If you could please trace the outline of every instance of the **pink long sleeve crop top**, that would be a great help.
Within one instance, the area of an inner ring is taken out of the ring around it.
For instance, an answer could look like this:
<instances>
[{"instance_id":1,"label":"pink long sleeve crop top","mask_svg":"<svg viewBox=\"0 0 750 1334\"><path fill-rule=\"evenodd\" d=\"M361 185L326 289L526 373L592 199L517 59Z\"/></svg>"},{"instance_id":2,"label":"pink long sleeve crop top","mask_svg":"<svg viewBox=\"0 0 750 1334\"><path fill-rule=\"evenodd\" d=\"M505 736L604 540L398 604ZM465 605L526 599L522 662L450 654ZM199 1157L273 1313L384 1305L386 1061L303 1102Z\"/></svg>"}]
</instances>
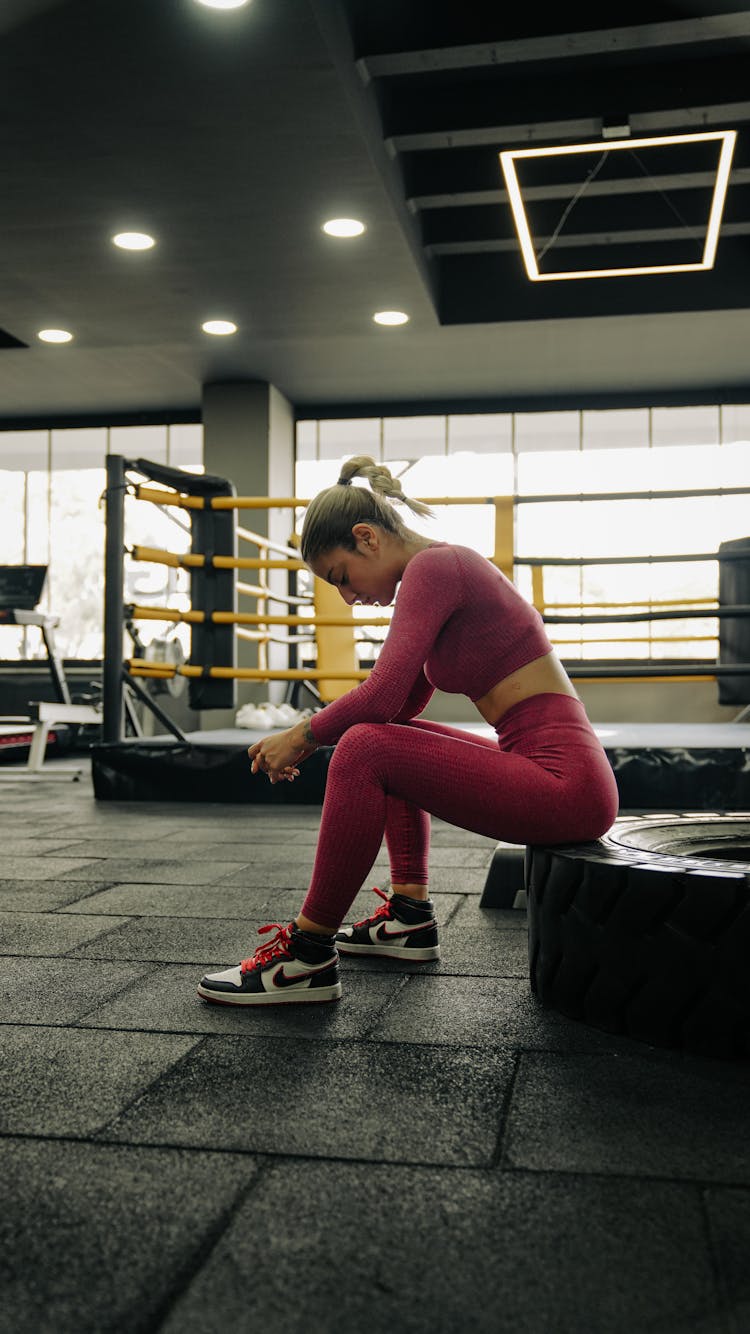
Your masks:
<instances>
[{"instance_id":1,"label":"pink long sleeve crop top","mask_svg":"<svg viewBox=\"0 0 750 1334\"><path fill-rule=\"evenodd\" d=\"M375 666L368 679L314 715L309 726L317 742L332 745L355 723L404 721L421 713L435 689L464 695L476 701L501 680L528 663L549 653L552 649L539 614L489 560L466 547L437 542L413 556L406 567L398 591L391 625Z\"/></svg>"}]
</instances>

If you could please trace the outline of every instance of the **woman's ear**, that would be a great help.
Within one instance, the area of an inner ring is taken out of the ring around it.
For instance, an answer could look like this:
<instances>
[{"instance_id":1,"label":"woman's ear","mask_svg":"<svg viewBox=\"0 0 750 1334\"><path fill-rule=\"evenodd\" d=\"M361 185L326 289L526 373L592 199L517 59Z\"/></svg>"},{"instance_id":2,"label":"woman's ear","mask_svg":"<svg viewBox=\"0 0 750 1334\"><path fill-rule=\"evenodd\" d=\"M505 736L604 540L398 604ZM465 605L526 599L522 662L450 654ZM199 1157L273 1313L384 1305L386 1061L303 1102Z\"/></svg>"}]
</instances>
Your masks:
<instances>
[{"instance_id":1,"label":"woman's ear","mask_svg":"<svg viewBox=\"0 0 750 1334\"><path fill-rule=\"evenodd\" d=\"M358 523L352 527L352 534L358 545L372 551L376 551L379 547L379 535L377 530L372 525L365 523Z\"/></svg>"}]
</instances>

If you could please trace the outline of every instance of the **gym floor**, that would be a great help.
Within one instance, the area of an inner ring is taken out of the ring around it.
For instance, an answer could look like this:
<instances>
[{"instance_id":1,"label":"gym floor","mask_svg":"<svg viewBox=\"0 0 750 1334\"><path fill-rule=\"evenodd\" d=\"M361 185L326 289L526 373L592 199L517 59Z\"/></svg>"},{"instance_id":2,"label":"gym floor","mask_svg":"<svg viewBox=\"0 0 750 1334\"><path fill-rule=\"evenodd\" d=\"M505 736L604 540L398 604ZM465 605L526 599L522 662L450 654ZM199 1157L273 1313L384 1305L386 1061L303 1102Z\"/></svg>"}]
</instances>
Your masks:
<instances>
[{"instance_id":1,"label":"gym floor","mask_svg":"<svg viewBox=\"0 0 750 1334\"><path fill-rule=\"evenodd\" d=\"M314 849L318 808L96 803L87 777L83 781L4 784L0 897L1 1004L0 1331L5 1334L252 1330L275 1334L487 1332L493 1334L746 1334L750 1327L750 1066L689 1058L611 1037L541 1010L528 989L524 914L479 909L493 842L434 822L433 887L442 925L442 961L420 966L373 959L342 961L345 996L337 1005L236 1011L200 1003L194 987L205 967L227 966L253 950L261 923L289 920L299 907ZM388 884L387 862L381 855L367 886ZM353 911L362 916L378 903L365 887Z\"/></svg>"}]
</instances>

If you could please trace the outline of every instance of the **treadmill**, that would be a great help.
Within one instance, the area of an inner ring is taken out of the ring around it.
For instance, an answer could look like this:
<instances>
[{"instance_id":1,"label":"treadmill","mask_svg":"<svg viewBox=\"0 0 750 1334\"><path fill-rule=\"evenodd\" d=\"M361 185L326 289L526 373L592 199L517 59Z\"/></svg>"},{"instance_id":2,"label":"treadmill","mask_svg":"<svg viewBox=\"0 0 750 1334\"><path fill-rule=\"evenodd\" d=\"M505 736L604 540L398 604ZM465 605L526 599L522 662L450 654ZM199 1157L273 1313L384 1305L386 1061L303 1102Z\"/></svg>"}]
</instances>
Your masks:
<instances>
[{"instance_id":1,"label":"treadmill","mask_svg":"<svg viewBox=\"0 0 750 1334\"><path fill-rule=\"evenodd\" d=\"M0 565L0 625L33 626L40 629L47 654L56 702L67 704L72 703L62 661L56 647L54 633L60 618L37 610L43 591L48 569L48 565Z\"/></svg>"}]
</instances>

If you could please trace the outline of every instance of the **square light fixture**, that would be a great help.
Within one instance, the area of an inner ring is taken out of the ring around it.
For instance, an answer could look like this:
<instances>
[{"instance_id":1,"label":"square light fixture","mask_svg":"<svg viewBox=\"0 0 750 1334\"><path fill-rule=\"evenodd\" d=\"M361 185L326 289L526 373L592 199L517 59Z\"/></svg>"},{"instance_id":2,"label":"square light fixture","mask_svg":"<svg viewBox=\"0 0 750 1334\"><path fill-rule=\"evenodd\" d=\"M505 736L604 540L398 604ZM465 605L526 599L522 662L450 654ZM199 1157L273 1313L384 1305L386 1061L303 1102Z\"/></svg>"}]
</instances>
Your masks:
<instances>
[{"instance_id":1,"label":"square light fixture","mask_svg":"<svg viewBox=\"0 0 750 1334\"><path fill-rule=\"evenodd\" d=\"M702 271L709 270L714 266L720 226L736 137L736 130L725 130L691 134L675 135L637 139L629 138L568 146L501 151L499 155L527 274L530 280L535 282ZM721 146L702 256L700 262L540 273L515 165L519 159L568 156L583 153L608 153L618 150L710 142L720 142Z\"/></svg>"}]
</instances>

